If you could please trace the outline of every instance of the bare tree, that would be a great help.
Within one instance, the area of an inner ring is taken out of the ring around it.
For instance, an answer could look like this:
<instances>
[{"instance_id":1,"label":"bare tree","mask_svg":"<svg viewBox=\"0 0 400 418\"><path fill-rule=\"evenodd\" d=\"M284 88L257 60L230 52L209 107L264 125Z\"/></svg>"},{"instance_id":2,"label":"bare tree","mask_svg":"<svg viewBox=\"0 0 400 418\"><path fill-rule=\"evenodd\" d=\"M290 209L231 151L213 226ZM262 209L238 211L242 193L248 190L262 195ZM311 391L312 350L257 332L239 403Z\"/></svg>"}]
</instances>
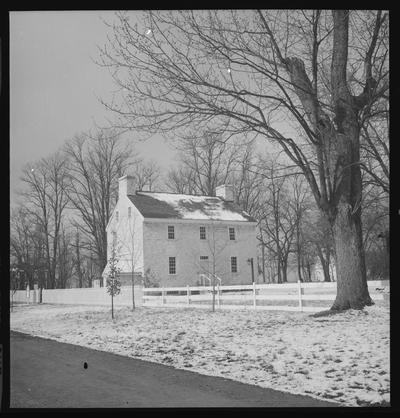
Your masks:
<instances>
[{"instance_id":1,"label":"bare tree","mask_svg":"<svg viewBox=\"0 0 400 418\"><path fill-rule=\"evenodd\" d=\"M172 168L168 171L166 179L166 187L172 192L182 194L196 194L195 174L192 169L179 165L178 167Z\"/></svg>"},{"instance_id":2,"label":"bare tree","mask_svg":"<svg viewBox=\"0 0 400 418\"><path fill-rule=\"evenodd\" d=\"M130 165L130 174L134 176L135 178L137 190L143 190L147 187L149 191L154 190L157 186L159 181L160 175L160 167L156 162L152 161L145 161L141 159L137 159L134 164Z\"/></svg>"},{"instance_id":3,"label":"bare tree","mask_svg":"<svg viewBox=\"0 0 400 418\"><path fill-rule=\"evenodd\" d=\"M315 264L315 259L319 259L323 270L324 277L324 281L328 282L334 280L330 273L334 255L334 244L330 225L326 218L317 211L310 210L307 217L304 219L302 231L303 240L306 247L306 253L304 258L302 259L307 262L305 267L310 271L311 263Z\"/></svg>"},{"instance_id":4,"label":"bare tree","mask_svg":"<svg viewBox=\"0 0 400 418\"><path fill-rule=\"evenodd\" d=\"M78 286L79 288L83 288L85 283L85 277L84 258L82 252L82 246L81 241L80 234L78 229L76 229L75 237L75 241L73 245L75 254L74 261L74 270L78 279Z\"/></svg>"},{"instance_id":5,"label":"bare tree","mask_svg":"<svg viewBox=\"0 0 400 418\"><path fill-rule=\"evenodd\" d=\"M42 267L42 244L41 236L38 232L37 226L34 222L34 220L23 206L18 206L11 212L10 223L10 258L14 266L18 271L18 286L21 287L27 282L31 287L33 284L33 277L34 271Z\"/></svg>"},{"instance_id":6,"label":"bare tree","mask_svg":"<svg viewBox=\"0 0 400 418\"><path fill-rule=\"evenodd\" d=\"M309 208L310 208L310 194L307 185L303 176L295 175L289 178L291 195L288 203L291 207L294 215L295 237L295 250L297 261L297 271L299 280L303 282L304 280L302 276L302 264L303 240L302 227Z\"/></svg>"},{"instance_id":7,"label":"bare tree","mask_svg":"<svg viewBox=\"0 0 400 418\"><path fill-rule=\"evenodd\" d=\"M363 172L363 182L364 186L375 186L383 192L387 200L389 198L390 180L389 158L390 154L389 149L389 107L388 102L377 103L371 110L371 114L362 125L360 146L361 144L361 165Z\"/></svg>"},{"instance_id":8,"label":"bare tree","mask_svg":"<svg viewBox=\"0 0 400 418\"><path fill-rule=\"evenodd\" d=\"M228 243L226 235L226 227L219 225L215 222L211 221L211 222L206 229L206 240L209 253L211 258L211 262L208 266L208 268L202 271L211 279L212 291L212 311L215 312L215 306L216 284L218 279L220 275L224 276L226 272L223 268L224 265L221 261L221 256Z\"/></svg>"},{"instance_id":9,"label":"bare tree","mask_svg":"<svg viewBox=\"0 0 400 418\"><path fill-rule=\"evenodd\" d=\"M181 164L185 171L191 175L190 179L194 184L196 193L202 195L215 196L216 187L226 182L230 173L234 166L235 162L240 150L238 146L228 141L229 138L224 139L219 132L206 132L199 134L186 136L181 139L179 147L181 151Z\"/></svg>"},{"instance_id":10,"label":"bare tree","mask_svg":"<svg viewBox=\"0 0 400 418\"><path fill-rule=\"evenodd\" d=\"M363 244L366 255L366 260L367 274L369 279L385 278L389 278L389 207L388 194L378 185L374 183L367 185L363 200Z\"/></svg>"},{"instance_id":11,"label":"bare tree","mask_svg":"<svg viewBox=\"0 0 400 418\"><path fill-rule=\"evenodd\" d=\"M249 213L249 214L257 219L263 197L264 189L264 184L265 178L262 171L262 161L259 157L258 161L255 156L254 146L251 144L243 146L240 155L237 159L235 166L230 175L228 182L233 185L235 202L239 205L241 209Z\"/></svg>"},{"instance_id":12,"label":"bare tree","mask_svg":"<svg viewBox=\"0 0 400 418\"><path fill-rule=\"evenodd\" d=\"M199 249L193 249L192 257L193 265L197 270L199 277L198 284L208 283L212 288L212 311L215 312L215 306L216 284L224 279L228 273L226 262L226 252L224 255L224 252L228 244L227 227L220 222L211 220L209 220L201 232L202 236L201 240L200 255L199 254Z\"/></svg>"},{"instance_id":13,"label":"bare tree","mask_svg":"<svg viewBox=\"0 0 400 418\"><path fill-rule=\"evenodd\" d=\"M364 190L362 201L363 239L364 249L366 253L366 262L367 274L369 278L389 277L389 199L390 181L389 158L389 112L388 103L381 103L380 106L376 106L371 110L372 116L362 127L361 146L361 157L363 173L362 178Z\"/></svg>"},{"instance_id":14,"label":"bare tree","mask_svg":"<svg viewBox=\"0 0 400 418\"><path fill-rule=\"evenodd\" d=\"M266 179L265 192L262 208L259 212L259 221L264 237L263 244L268 247L270 253L274 254L276 258L278 283L287 282L287 275L288 259L291 252L295 237L298 220L298 208L292 206L293 201L290 195L288 188L289 179L287 171L283 172L279 169L275 161L267 161L263 172Z\"/></svg>"},{"instance_id":15,"label":"bare tree","mask_svg":"<svg viewBox=\"0 0 400 418\"><path fill-rule=\"evenodd\" d=\"M115 132L99 131L93 137L88 134L77 135L65 145L65 152L69 162L69 176L68 195L73 207L77 212L80 218L73 223L88 239L95 253L99 270L103 270L107 262L107 250L106 227L118 194L118 184L117 179L122 176L135 156L132 146L123 143Z\"/></svg>"},{"instance_id":16,"label":"bare tree","mask_svg":"<svg viewBox=\"0 0 400 418\"><path fill-rule=\"evenodd\" d=\"M253 147L235 142L229 137L223 138L222 134L205 132L202 136L196 135L186 136L180 140L178 147L180 151L178 167L169 170L167 178L167 187L174 192L185 194L201 194L211 196L215 196L216 187L222 184L227 183L233 186L236 203L244 210L250 212L254 210L259 191L254 182L259 181L260 177L257 171Z\"/></svg>"},{"instance_id":17,"label":"bare tree","mask_svg":"<svg viewBox=\"0 0 400 418\"><path fill-rule=\"evenodd\" d=\"M138 231L139 221L134 211L133 211L119 217L118 231L120 232L119 237L119 251L118 255L120 263L122 262L127 269L131 271L132 306L133 311L135 308L135 270L137 269L139 261L143 254L142 249L139 244L139 237Z\"/></svg>"},{"instance_id":18,"label":"bare tree","mask_svg":"<svg viewBox=\"0 0 400 418\"><path fill-rule=\"evenodd\" d=\"M136 24L131 24L128 13L117 13L118 22L113 25L114 36L101 52L101 64L110 68L115 81L121 88L123 102L104 103L119 117L118 126L152 132L174 132L189 125L196 129L221 123L228 125L231 132L252 132L276 142L302 171L309 184L317 205L330 222L334 233L338 279L337 296L331 309L361 308L372 303L366 283L365 259L362 244L361 209L362 189L360 159L360 121L366 123L374 105L387 97L389 88L388 51L388 14L382 11L306 10L234 11L217 11L147 12Z\"/></svg>"},{"instance_id":19,"label":"bare tree","mask_svg":"<svg viewBox=\"0 0 400 418\"><path fill-rule=\"evenodd\" d=\"M46 268L48 272L48 285L52 288L57 286L56 277L57 260L59 253L59 243L62 223L68 201L66 193L67 175L68 168L65 160L59 152L47 158L43 159L36 163L28 165L23 171L22 180L26 188L21 194L27 203L26 208L30 215L35 219L35 223L39 226L44 239L45 249Z\"/></svg>"},{"instance_id":20,"label":"bare tree","mask_svg":"<svg viewBox=\"0 0 400 418\"><path fill-rule=\"evenodd\" d=\"M59 236L59 254L57 262L58 272L58 278L57 282L59 288L67 288L70 280L73 276L74 270L74 260L72 256L72 242L70 234L66 230L64 226L61 227L61 232Z\"/></svg>"}]
</instances>

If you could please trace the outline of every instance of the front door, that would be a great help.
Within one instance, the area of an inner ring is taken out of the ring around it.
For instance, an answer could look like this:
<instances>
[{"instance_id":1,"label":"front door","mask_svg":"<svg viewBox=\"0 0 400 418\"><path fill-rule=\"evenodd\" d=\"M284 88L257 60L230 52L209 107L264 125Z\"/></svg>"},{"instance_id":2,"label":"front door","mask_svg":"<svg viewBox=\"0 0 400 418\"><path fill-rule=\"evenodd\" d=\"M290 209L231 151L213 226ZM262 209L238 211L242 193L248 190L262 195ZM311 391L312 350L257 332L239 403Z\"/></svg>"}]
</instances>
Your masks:
<instances>
[{"instance_id":1,"label":"front door","mask_svg":"<svg viewBox=\"0 0 400 418\"><path fill-rule=\"evenodd\" d=\"M209 284L209 280L207 280L204 276L204 275L208 277L209 277L209 260L208 256L200 256L199 263L199 269L200 281L201 285L207 285Z\"/></svg>"}]
</instances>

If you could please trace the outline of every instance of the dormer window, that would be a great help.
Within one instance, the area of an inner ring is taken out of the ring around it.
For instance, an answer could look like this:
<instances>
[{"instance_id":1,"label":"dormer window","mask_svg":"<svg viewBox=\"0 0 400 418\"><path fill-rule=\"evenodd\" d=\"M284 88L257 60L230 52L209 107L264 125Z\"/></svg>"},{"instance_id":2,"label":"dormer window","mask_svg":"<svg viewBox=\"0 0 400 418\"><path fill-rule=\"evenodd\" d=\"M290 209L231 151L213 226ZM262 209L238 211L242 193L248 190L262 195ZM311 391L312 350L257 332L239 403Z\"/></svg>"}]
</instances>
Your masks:
<instances>
[{"instance_id":1,"label":"dormer window","mask_svg":"<svg viewBox=\"0 0 400 418\"><path fill-rule=\"evenodd\" d=\"M229 238L230 240L234 240L236 239L235 236L235 228L231 227L229 227Z\"/></svg>"},{"instance_id":2,"label":"dormer window","mask_svg":"<svg viewBox=\"0 0 400 418\"><path fill-rule=\"evenodd\" d=\"M173 239L175 238L174 227L175 226L168 226L168 239Z\"/></svg>"}]
</instances>

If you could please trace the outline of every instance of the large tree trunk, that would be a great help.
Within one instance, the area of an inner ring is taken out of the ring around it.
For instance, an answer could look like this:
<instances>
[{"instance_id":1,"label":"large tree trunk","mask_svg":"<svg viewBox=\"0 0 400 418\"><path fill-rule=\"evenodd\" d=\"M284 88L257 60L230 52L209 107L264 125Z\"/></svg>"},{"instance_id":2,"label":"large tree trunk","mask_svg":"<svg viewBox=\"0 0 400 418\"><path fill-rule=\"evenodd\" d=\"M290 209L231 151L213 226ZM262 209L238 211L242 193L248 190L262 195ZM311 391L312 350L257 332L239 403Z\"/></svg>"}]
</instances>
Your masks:
<instances>
[{"instance_id":1,"label":"large tree trunk","mask_svg":"<svg viewBox=\"0 0 400 418\"><path fill-rule=\"evenodd\" d=\"M332 310L361 309L365 306L369 306L373 304L368 291L366 277L364 253L362 243L361 218L361 212L359 209L356 213L352 213L350 205L343 204L339 204L338 211L333 227L333 232L336 251L337 293L336 300L331 308Z\"/></svg>"},{"instance_id":2,"label":"large tree trunk","mask_svg":"<svg viewBox=\"0 0 400 418\"><path fill-rule=\"evenodd\" d=\"M334 114L333 121L316 101L316 93L306 73L304 63L298 58L286 58L285 63L288 69L297 94L318 137L316 149L318 160L320 191L310 182L320 208L327 216L332 226L336 251L337 285L337 297L331 309L338 310L353 308L360 309L373 303L369 295L366 280L365 262L362 244L361 217L362 181L361 183L359 129L359 111L368 103L368 90L367 85L362 94L356 97L352 95L347 81L349 14L347 10L333 10L333 37L331 71L331 103Z\"/></svg>"},{"instance_id":3,"label":"large tree trunk","mask_svg":"<svg viewBox=\"0 0 400 418\"><path fill-rule=\"evenodd\" d=\"M336 204L334 215L330 219L333 231L336 253L337 285L337 296L331 310L360 309L373 303L369 295L366 278L365 256L363 246L361 218L362 184L361 178L358 112L361 108L356 99L351 93L346 80L347 68L349 12L342 10L335 10L333 14L334 26L332 65L331 69L332 101L335 111L336 134L334 138L330 138L329 144L334 147L335 165L338 175L337 179Z\"/></svg>"}]
</instances>

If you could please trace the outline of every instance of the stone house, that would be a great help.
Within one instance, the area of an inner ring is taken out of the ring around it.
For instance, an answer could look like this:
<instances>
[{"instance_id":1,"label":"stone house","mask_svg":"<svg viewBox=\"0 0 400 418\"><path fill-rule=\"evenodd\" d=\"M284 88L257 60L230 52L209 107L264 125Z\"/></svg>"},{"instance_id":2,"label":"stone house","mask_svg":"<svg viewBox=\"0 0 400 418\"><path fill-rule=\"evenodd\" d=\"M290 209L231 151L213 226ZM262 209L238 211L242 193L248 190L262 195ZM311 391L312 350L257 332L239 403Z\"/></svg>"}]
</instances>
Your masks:
<instances>
[{"instance_id":1,"label":"stone house","mask_svg":"<svg viewBox=\"0 0 400 418\"><path fill-rule=\"evenodd\" d=\"M135 178L128 176L119 178L119 193L118 200L107 226L108 260L114 247L116 251L122 284L130 284L133 270L139 284L142 276L151 277L153 282L163 287L193 285L209 283L213 273L221 280L222 284L251 284L256 275L257 257L256 220L233 203L233 192L231 187L224 185L217 188L215 197L143 191L134 190ZM104 278L108 272L108 264L103 273Z\"/></svg>"}]
</instances>

